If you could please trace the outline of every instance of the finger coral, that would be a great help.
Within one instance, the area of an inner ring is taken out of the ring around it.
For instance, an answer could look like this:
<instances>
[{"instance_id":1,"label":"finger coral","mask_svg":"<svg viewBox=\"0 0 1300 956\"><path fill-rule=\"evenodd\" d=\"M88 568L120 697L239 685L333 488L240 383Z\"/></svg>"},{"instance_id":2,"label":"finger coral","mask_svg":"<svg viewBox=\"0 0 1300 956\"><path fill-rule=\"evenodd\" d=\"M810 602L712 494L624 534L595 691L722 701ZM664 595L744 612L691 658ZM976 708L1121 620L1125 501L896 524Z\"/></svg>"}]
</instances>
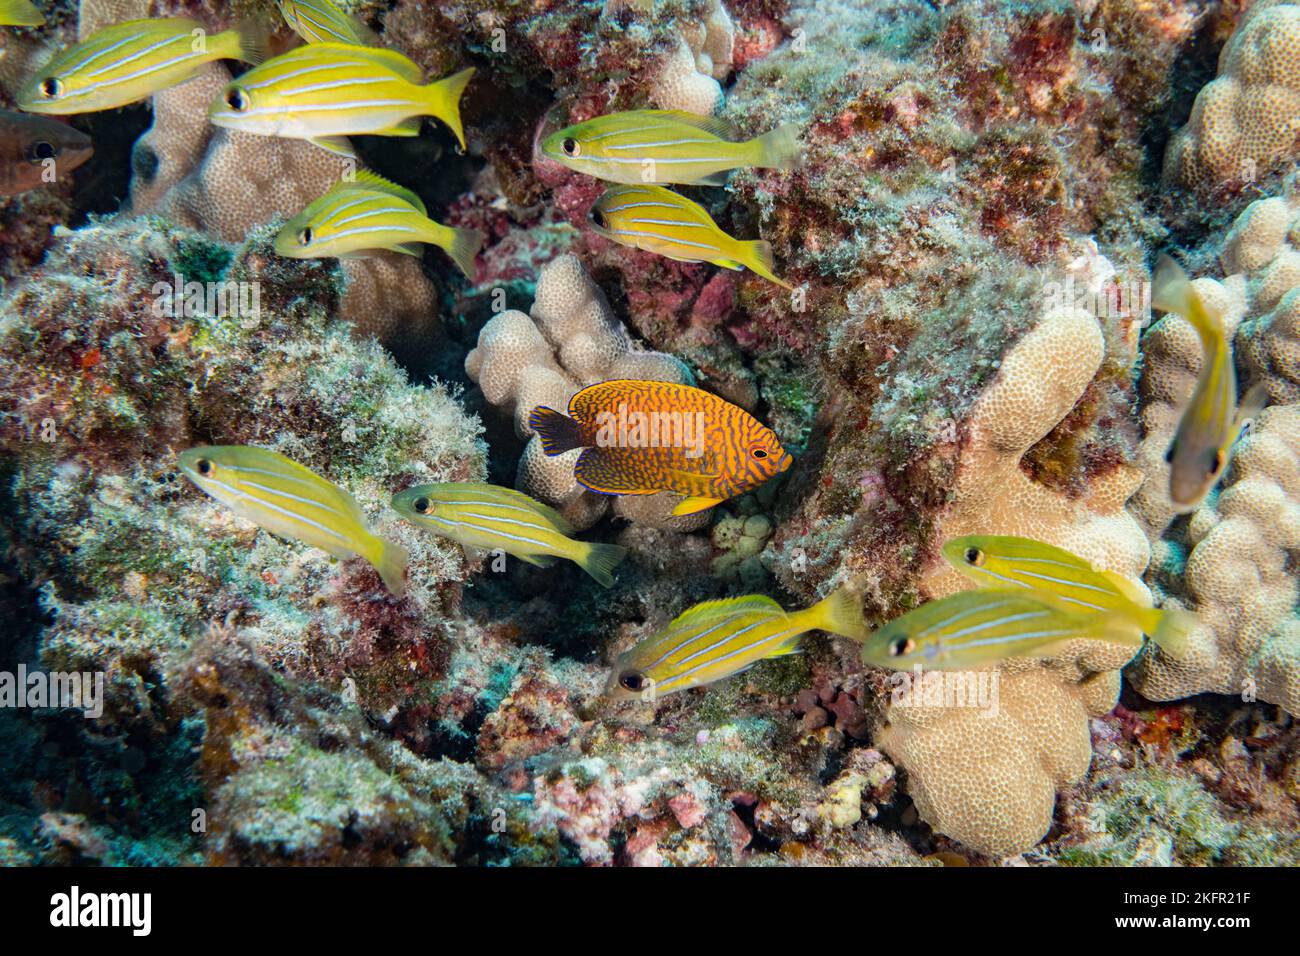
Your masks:
<instances>
[{"instance_id":1,"label":"finger coral","mask_svg":"<svg viewBox=\"0 0 1300 956\"><path fill-rule=\"evenodd\" d=\"M690 370L674 356L635 348L598 286L590 278L575 255L562 255L543 267L538 278L531 317L514 309L494 316L481 330L476 347L466 356L465 369L491 403L511 410L518 435L529 438L519 464L517 485L524 491L558 508L579 529L591 526L604 514L609 497L587 491L573 476L578 449L552 458L543 453L540 440L527 425L530 413L541 404L565 411L573 395L585 386L612 379L626 378L694 384ZM649 496L624 496L613 499L616 513L639 523L689 530L708 520L707 514L678 517L669 515L677 496L662 494Z\"/></svg>"},{"instance_id":2,"label":"finger coral","mask_svg":"<svg viewBox=\"0 0 1300 956\"><path fill-rule=\"evenodd\" d=\"M1187 124L1170 142L1165 159L1165 176L1199 189L1208 190L1255 180L1284 158L1296 156L1300 135L1300 5L1288 0L1256 0L1220 53L1218 77L1199 92Z\"/></svg>"}]
</instances>

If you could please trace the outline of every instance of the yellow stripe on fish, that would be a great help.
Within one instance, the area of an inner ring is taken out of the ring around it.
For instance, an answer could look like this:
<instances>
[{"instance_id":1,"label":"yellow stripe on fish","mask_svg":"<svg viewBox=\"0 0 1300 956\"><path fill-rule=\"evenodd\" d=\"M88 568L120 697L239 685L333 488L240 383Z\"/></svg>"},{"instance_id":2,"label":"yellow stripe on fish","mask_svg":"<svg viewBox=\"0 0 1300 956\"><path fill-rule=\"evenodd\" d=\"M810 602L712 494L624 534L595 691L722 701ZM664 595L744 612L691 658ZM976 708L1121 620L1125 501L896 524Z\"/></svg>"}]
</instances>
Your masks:
<instances>
[{"instance_id":1,"label":"yellow stripe on fish","mask_svg":"<svg viewBox=\"0 0 1300 956\"><path fill-rule=\"evenodd\" d=\"M98 31L83 41L53 57L33 75L17 95L20 108L28 112L48 114L75 114L109 109L130 104L193 78L206 63L230 58L255 63L263 56L262 39L251 25L211 35L199 21L183 18L153 18L128 21Z\"/></svg>"},{"instance_id":2,"label":"yellow stripe on fish","mask_svg":"<svg viewBox=\"0 0 1300 956\"><path fill-rule=\"evenodd\" d=\"M434 116L450 127L463 149L465 142L458 101L474 72L473 67L425 86L420 66L396 51L351 44L317 43L304 45L272 59L236 78L209 108L209 119L216 125L256 134L307 139L333 152L354 155L344 137L361 134L406 137L419 136L422 116Z\"/></svg>"},{"instance_id":3,"label":"yellow stripe on fish","mask_svg":"<svg viewBox=\"0 0 1300 956\"><path fill-rule=\"evenodd\" d=\"M1062 549L1028 538L1009 536L971 535L949 539L941 548L942 556L954 569L978 585L996 589L1024 588L1034 591L1035 598L1056 604L1064 610L1074 612L1116 614L1174 655L1181 653L1196 622L1195 615L1182 609L1156 609L1138 588L1120 575L1095 569L1089 562Z\"/></svg>"},{"instance_id":4,"label":"yellow stripe on fish","mask_svg":"<svg viewBox=\"0 0 1300 956\"><path fill-rule=\"evenodd\" d=\"M333 0L278 0L278 6L287 24L307 43L321 43L332 42L359 45L375 45L379 40L371 29L356 18L343 11Z\"/></svg>"},{"instance_id":5,"label":"yellow stripe on fish","mask_svg":"<svg viewBox=\"0 0 1300 956\"><path fill-rule=\"evenodd\" d=\"M720 185L732 169L747 167L789 169L799 160L798 126L784 125L750 141L731 142L734 132L724 120L671 110L636 110L604 115L549 135L542 143L543 154L574 170L610 182L630 184L659 184L670 183Z\"/></svg>"},{"instance_id":6,"label":"yellow stripe on fish","mask_svg":"<svg viewBox=\"0 0 1300 956\"><path fill-rule=\"evenodd\" d=\"M249 446L215 446L191 448L180 455L180 469L194 484L238 514L279 537L301 541L341 559L358 555L375 567L389 590L399 597L404 593L408 553L402 546L371 533L358 504L348 492L279 453Z\"/></svg>"},{"instance_id":7,"label":"yellow stripe on fish","mask_svg":"<svg viewBox=\"0 0 1300 956\"><path fill-rule=\"evenodd\" d=\"M46 22L43 14L28 0L0 0L0 25L9 26L40 26Z\"/></svg>"},{"instance_id":8,"label":"yellow stripe on fish","mask_svg":"<svg viewBox=\"0 0 1300 956\"><path fill-rule=\"evenodd\" d=\"M664 631L645 639L619 657L607 682L606 695L617 700L648 700L718 681L744 670L763 659L799 652L801 635L813 630L822 630L860 640L866 635L858 600L843 587L810 608L790 614L770 597L756 595L696 604L673 620Z\"/></svg>"},{"instance_id":9,"label":"yellow stripe on fish","mask_svg":"<svg viewBox=\"0 0 1300 956\"><path fill-rule=\"evenodd\" d=\"M1237 384L1232 353L1225 335L1221 317L1208 307L1179 265L1167 256L1160 256L1153 279L1152 306L1182 316L1194 327L1202 343L1203 359L1196 386L1165 458L1170 464L1170 499L1180 512L1193 511L1223 475L1228 463L1232 448L1253 417L1266 405L1268 396L1263 384L1253 387L1237 408Z\"/></svg>"},{"instance_id":10,"label":"yellow stripe on fish","mask_svg":"<svg viewBox=\"0 0 1300 956\"><path fill-rule=\"evenodd\" d=\"M573 561L604 587L613 586L612 570L625 558L626 549L616 545L579 541L568 536L574 532L571 524L553 509L518 491L485 483L439 483L415 486L394 496L391 506L410 521L469 548L490 551L501 550L529 563L543 567L551 566L557 557Z\"/></svg>"},{"instance_id":11,"label":"yellow stripe on fish","mask_svg":"<svg viewBox=\"0 0 1300 956\"><path fill-rule=\"evenodd\" d=\"M700 389L672 383L618 379L589 386L571 398L567 415L543 405L532 410L528 426L538 434L549 457L582 447L574 472L575 479L590 490L610 495L646 495L668 490L686 498L673 509L675 516L696 513L749 490L788 468L792 460L772 431L739 407Z\"/></svg>"},{"instance_id":12,"label":"yellow stripe on fish","mask_svg":"<svg viewBox=\"0 0 1300 956\"><path fill-rule=\"evenodd\" d=\"M595 203L588 217L595 232L615 242L686 262L708 262L734 270L748 269L788 289L794 288L773 274L773 257L770 243L764 240L747 241L732 238L717 226L702 206L668 189L651 185L620 185L609 188Z\"/></svg>"},{"instance_id":13,"label":"yellow stripe on fish","mask_svg":"<svg viewBox=\"0 0 1300 956\"><path fill-rule=\"evenodd\" d=\"M278 254L291 258L359 257L369 250L385 249L416 256L422 255L421 242L437 245L447 253L464 273L472 279L475 273L474 261L484 241L483 235L476 231L445 226L429 218L423 203L416 194L367 170L356 172L354 181L340 182L323 196L314 201L282 228L275 238L274 247Z\"/></svg>"},{"instance_id":14,"label":"yellow stripe on fish","mask_svg":"<svg viewBox=\"0 0 1300 956\"><path fill-rule=\"evenodd\" d=\"M1063 643L1077 639L1101 640L1132 647L1135 654L1142 646L1142 635L1113 613L1069 612L1033 592L1018 588L1014 590L981 589L964 591L927 603L889 622L864 640L860 656L864 663L903 671L917 665L930 670L954 670L988 665L1012 657L1048 657Z\"/></svg>"}]
</instances>

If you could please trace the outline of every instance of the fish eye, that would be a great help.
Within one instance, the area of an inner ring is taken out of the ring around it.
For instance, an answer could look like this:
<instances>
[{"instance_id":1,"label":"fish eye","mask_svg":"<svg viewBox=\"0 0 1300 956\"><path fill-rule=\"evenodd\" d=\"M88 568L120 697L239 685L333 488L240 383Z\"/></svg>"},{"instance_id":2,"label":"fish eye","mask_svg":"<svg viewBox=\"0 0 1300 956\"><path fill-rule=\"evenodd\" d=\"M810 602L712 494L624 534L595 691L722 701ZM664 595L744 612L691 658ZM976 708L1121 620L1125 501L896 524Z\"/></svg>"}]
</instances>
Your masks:
<instances>
[{"instance_id":1,"label":"fish eye","mask_svg":"<svg viewBox=\"0 0 1300 956\"><path fill-rule=\"evenodd\" d=\"M30 146L28 150L28 159L32 162L38 162L53 159L58 155L58 149L52 144L46 141L38 141Z\"/></svg>"},{"instance_id":2,"label":"fish eye","mask_svg":"<svg viewBox=\"0 0 1300 956\"><path fill-rule=\"evenodd\" d=\"M979 548L972 547L965 550L964 557L967 563L973 566L978 567L983 565L985 560L985 555Z\"/></svg>"},{"instance_id":3,"label":"fish eye","mask_svg":"<svg viewBox=\"0 0 1300 956\"><path fill-rule=\"evenodd\" d=\"M41 80L39 86L39 90L42 96L52 99L63 95L64 87L62 81L56 77L48 77Z\"/></svg>"},{"instance_id":4,"label":"fish eye","mask_svg":"<svg viewBox=\"0 0 1300 956\"><path fill-rule=\"evenodd\" d=\"M413 503L413 507L416 512L422 514L426 514L430 511L431 503L427 497L419 497Z\"/></svg>"},{"instance_id":5,"label":"fish eye","mask_svg":"<svg viewBox=\"0 0 1300 956\"><path fill-rule=\"evenodd\" d=\"M1165 455L1164 459L1166 463L1172 464L1176 453L1176 443L1171 443Z\"/></svg>"},{"instance_id":6,"label":"fish eye","mask_svg":"<svg viewBox=\"0 0 1300 956\"><path fill-rule=\"evenodd\" d=\"M298 242L304 246L310 245L313 239L313 231L310 227L302 229L298 235Z\"/></svg>"},{"instance_id":7,"label":"fish eye","mask_svg":"<svg viewBox=\"0 0 1300 956\"><path fill-rule=\"evenodd\" d=\"M643 690L646 686L646 680L645 676L637 672L629 671L621 674L618 679L619 685L623 688L630 691L637 692Z\"/></svg>"},{"instance_id":8,"label":"fish eye","mask_svg":"<svg viewBox=\"0 0 1300 956\"><path fill-rule=\"evenodd\" d=\"M212 462L205 458L197 461L195 465L196 471L202 476L207 476L211 474L213 469Z\"/></svg>"},{"instance_id":9,"label":"fish eye","mask_svg":"<svg viewBox=\"0 0 1300 956\"><path fill-rule=\"evenodd\" d=\"M580 145L574 138L567 138L562 141L561 146L562 150L567 156L574 157L578 157L582 151Z\"/></svg>"},{"instance_id":10,"label":"fish eye","mask_svg":"<svg viewBox=\"0 0 1300 956\"><path fill-rule=\"evenodd\" d=\"M905 655L911 653L915 648L915 641L909 636L904 636L897 639L890 643L889 650L890 655L896 657Z\"/></svg>"},{"instance_id":11,"label":"fish eye","mask_svg":"<svg viewBox=\"0 0 1300 956\"><path fill-rule=\"evenodd\" d=\"M603 212L597 208L593 208L590 215L591 220L597 227L606 228L607 224L606 218Z\"/></svg>"},{"instance_id":12,"label":"fish eye","mask_svg":"<svg viewBox=\"0 0 1300 956\"><path fill-rule=\"evenodd\" d=\"M768 453L765 449L759 448L752 449L752 455L755 459L762 460L768 458Z\"/></svg>"},{"instance_id":13,"label":"fish eye","mask_svg":"<svg viewBox=\"0 0 1300 956\"><path fill-rule=\"evenodd\" d=\"M224 100L228 107L237 112L245 112L249 107L249 100L244 91L236 87L233 87L226 92Z\"/></svg>"}]
</instances>

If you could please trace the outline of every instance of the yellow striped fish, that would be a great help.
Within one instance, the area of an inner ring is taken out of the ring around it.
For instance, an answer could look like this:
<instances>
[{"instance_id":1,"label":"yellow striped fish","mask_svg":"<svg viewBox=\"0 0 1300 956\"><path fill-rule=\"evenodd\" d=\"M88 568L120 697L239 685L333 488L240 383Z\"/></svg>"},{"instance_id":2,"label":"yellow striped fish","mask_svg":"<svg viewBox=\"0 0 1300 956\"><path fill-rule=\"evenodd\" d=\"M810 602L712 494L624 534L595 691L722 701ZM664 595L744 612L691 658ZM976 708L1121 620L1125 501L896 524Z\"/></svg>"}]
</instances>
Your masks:
<instances>
[{"instance_id":1,"label":"yellow striped fish","mask_svg":"<svg viewBox=\"0 0 1300 956\"><path fill-rule=\"evenodd\" d=\"M1181 653L1196 622L1195 614L1178 609L1158 609L1153 607L1139 589L1121 575L1094 569L1090 563L1064 550L1032 539L1010 536L970 535L947 540L941 550L943 557L959 573L981 586L999 589L1025 588L1033 590L1035 598L1056 604L1064 610L1115 614L1173 654Z\"/></svg>"},{"instance_id":2,"label":"yellow striped fish","mask_svg":"<svg viewBox=\"0 0 1300 956\"><path fill-rule=\"evenodd\" d=\"M218 446L191 448L180 455L180 470L197 486L241 516L279 537L302 541L342 559L358 555L374 566L390 591L400 597L404 592L408 553L402 546L371 533L356 501L349 493L281 454L250 446Z\"/></svg>"},{"instance_id":3,"label":"yellow striped fish","mask_svg":"<svg viewBox=\"0 0 1300 956\"><path fill-rule=\"evenodd\" d=\"M209 118L213 124L254 134L306 139L325 149L348 156L356 155L344 137L360 134L406 137L419 136L422 116L434 116L451 128L462 148L466 147L458 102L475 69L471 68L425 86L420 66L396 51L341 43L318 43L302 46L265 62L234 80L209 108Z\"/></svg>"},{"instance_id":4,"label":"yellow striped fish","mask_svg":"<svg viewBox=\"0 0 1300 956\"><path fill-rule=\"evenodd\" d=\"M625 558L626 549L616 545L585 542L568 537L575 530L564 517L549 507L515 490L483 483L441 483L416 486L394 496L392 507L409 520L469 548L491 551L498 549L536 566L549 567L559 558L573 561L604 587L613 586L612 570Z\"/></svg>"},{"instance_id":5,"label":"yellow striped fish","mask_svg":"<svg viewBox=\"0 0 1300 956\"><path fill-rule=\"evenodd\" d=\"M700 205L663 187L647 185L620 185L609 188L597 201L590 212L590 222L597 233L618 243L656 253L679 261L708 262L735 270L748 269L788 289L794 288L773 274L772 246L765 240L747 241L734 239L722 231Z\"/></svg>"},{"instance_id":6,"label":"yellow striped fish","mask_svg":"<svg viewBox=\"0 0 1300 956\"><path fill-rule=\"evenodd\" d=\"M441 247L470 279L474 277L474 260L484 241L483 235L477 231L444 226L427 217L424 204L416 194L367 170L360 170L352 182L340 182L327 193L310 204L277 234L274 244L277 253L290 258L356 257L364 255L367 250L386 249L416 256L423 255L419 243L429 243Z\"/></svg>"},{"instance_id":7,"label":"yellow striped fish","mask_svg":"<svg viewBox=\"0 0 1300 956\"><path fill-rule=\"evenodd\" d=\"M876 630L863 644L860 657L864 663L902 671L917 665L933 670L953 670L984 666L1011 657L1049 657L1060 644L1075 639L1103 640L1132 647L1135 654L1142 645L1142 635L1110 613L1075 613L1063 610L1029 591L977 589L960 592L922 605Z\"/></svg>"},{"instance_id":8,"label":"yellow striped fish","mask_svg":"<svg viewBox=\"0 0 1300 956\"><path fill-rule=\"evenodd\" d=\"M1203 363L1193 395L1182 417L1165 459L1170 463L1170 498L1182 513L1194 510L1219 480L1227 466L1233 445L1267 402L1267 391L1262 384L1252 388L1237 408L1237 384L1232 353L1220 317L1206 305L1180 266L1167 256L1160 256L1153 279L1152 304L1155 308L1182 316L1195 328L1203 347Z\"/></svg>"},{"instance_id":9,"label":"yellow striped fish","mask_svg":"<svg viewBox=\"0 0 1300 956\"><path fill-rule=\"evenodd\" d=\"M762 136L743 142L730 141L735 132L724 120L671 110L636 110L605 115L564 129L546 138L541 147L543 154L574 170L610 182L629 184L662 184L667 183L721 185L731 170L743 167L790 169L799 159L798 127L789 123Z\"/></svg>"},{"instance_id":10,"label":"yellow striped fish","mask_svg":"<svg viewBox=\"0 0 1300 956\"><path fill-rule=\"evenodd\" d=\"M42 13L28 0L0 0L0 25L11 26L40 26L46 22Z\"/></svg>"},{"instance_id":11,"label":"yellow striped fish","mask_svg":"<svg viewBox=\"0 0 1300 956\"><path fill-rule=\"evenodd\" d=\"M606 696L616 700L650 700L691 688L706 685L743 671L764 659L799 652L802 634L818 629L860 640L866 635L858 600L843 587L810 608L790 614L770 597L755 595L698 604L679 615L662 632L644 640L618 658L607 683Z\"/></svg>"},{"instance_id":12,"label":"yellow striped fish","mask_svg":"<svg viewBox=\"0 0 1300 956\"><path fill-rule=\"evenodd\" d=\"M375 45L379 40L371 29L356 18L346 13L332 0L278 0L278 6L287 24L307 43L320 43L333 42L357 45Z\"/></svg>"},{"instance_id":13,"label":"yellow striped fish","mask_svg":"<svg viewBox=\"0 0 1300 956\"><path fill-rule=\"evenodd\" d=\"M262 39L250 25L211 35L200 22L184 18L135 19L99 30L84 41L60 53L43 65L18 93L18 105L26 112L63 115L105 110L130 104L191 79L207 63L228 58L256 63L263 57Z\"/></svg>"}]
</instances>

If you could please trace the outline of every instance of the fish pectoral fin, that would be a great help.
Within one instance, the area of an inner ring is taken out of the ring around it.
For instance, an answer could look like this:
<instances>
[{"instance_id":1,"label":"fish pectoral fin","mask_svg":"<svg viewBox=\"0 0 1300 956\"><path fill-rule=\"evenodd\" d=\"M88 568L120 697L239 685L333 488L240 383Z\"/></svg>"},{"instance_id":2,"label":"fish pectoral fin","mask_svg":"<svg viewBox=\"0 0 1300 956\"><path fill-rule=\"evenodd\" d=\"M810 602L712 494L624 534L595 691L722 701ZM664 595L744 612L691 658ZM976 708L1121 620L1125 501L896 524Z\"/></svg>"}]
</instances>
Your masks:
<instances>
[{"instance_id":1,"label":"fish pectoral fin","mask_svg":"<svg viewBox=\"0 0 1300 956\"><path fill-rule=\"evenodd\" d=\"M328 137L319 137L308 139L312 144L333 154L352 159L358 159L357 155L350 142L345 136L332 136Z\"/></svg>"},{"instance_id":2,"label":"fish pectoral fin","mask_svg":"<svg viewBox=\"0 0 1300 956\"><path fill-rule=\"evenodd\" d=\"M716 506L721 503L723 499L698 496L691 496L684 499L672 509L671 514L675 516L683 516L697 513Z\"/></svg>"},{"instance_id":3,"label":"fish pectoral fin","mask_svg":"<svg viewBox=\"0 0 1300 956\"><path fill-rule=\"evenodd\" d=\"M558 560L555 556L539 554L528 555L524 554L515 554L521 560L538 567L547 568L554 566Z\"/></svg>"},{"instance_id":4,"label":"fish pectoral fin","mask_svg":"<svg viewBox=\"0 0 1300 956\"><path fill-rule=\"evenodd\" d=\"M723 186L727 183L731 170L723 170L703 176L689 182L688 185L711 186Z\"/></svg>"},{"instance_id":5,"label":"fish pectoral fin","mask_svg":"<svg viewBox=\"0 0 1300 956\"><path fill-rule=\"evenodd\" d=\"M372 135L396 137L414 137L419 136L422 128L422 115L405 119L391 127L381 130L375 131Z\"/></svg>"},{"instance_id":6,"label":"fish pectoral fin","mask_svg":"<svg viewBox=\"0 0 1300 956\"><path fill-rule=\"evenodd\" d=\"M377 255L378 250L370 249L360 249L339 253L336 258L347 260L361 260L373 258Z\"/></svg>"},{"instance_id":7,"label":"fish pectoral fin","mask_svg":"<svg viewBox=\"0 0 1300 956\"><path fill-rule=\"evenodd\" d=\"M1238 406L1234 422L1233 440L1229 443L1230 447L1238 440L1248 434L1255 418L1262 412L1269 402L1269 394L1266 385L1260 381L1250 388Z\"/></svg>"}]
</instances>

